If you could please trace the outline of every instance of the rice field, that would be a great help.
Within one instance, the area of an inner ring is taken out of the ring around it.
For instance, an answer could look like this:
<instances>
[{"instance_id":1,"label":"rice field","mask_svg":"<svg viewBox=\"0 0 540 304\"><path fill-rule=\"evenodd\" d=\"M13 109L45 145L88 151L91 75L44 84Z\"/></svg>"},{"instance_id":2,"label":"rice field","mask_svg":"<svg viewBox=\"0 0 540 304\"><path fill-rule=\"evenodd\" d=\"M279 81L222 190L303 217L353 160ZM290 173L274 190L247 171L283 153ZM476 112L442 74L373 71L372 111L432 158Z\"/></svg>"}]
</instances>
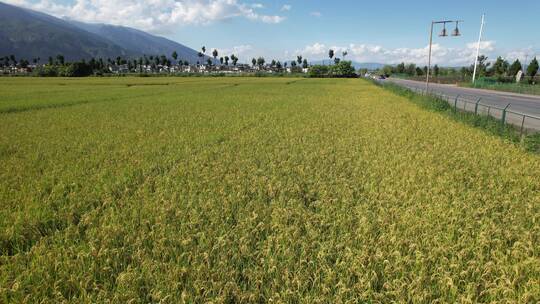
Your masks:
<instances>
[{"instance_id":1,"label":"rice field","mask_svg":"<svg viewBox=\"0 0 540 304\"><path fill-rule=\"evenodd\" d=\"M403 98L360 79L228 78L0 78L0 303L487 303L534 303L540 301L540 157L502 139L421 108Z\"/></svg>"}]
</instances>

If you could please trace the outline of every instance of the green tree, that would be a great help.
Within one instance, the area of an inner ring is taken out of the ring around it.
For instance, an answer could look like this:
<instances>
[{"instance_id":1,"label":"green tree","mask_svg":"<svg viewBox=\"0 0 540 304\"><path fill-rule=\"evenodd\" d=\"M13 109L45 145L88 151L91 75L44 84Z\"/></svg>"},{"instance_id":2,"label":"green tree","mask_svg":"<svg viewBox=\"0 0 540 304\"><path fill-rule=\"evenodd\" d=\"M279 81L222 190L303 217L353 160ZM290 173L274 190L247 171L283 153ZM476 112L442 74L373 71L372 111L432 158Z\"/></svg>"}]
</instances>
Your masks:
<instances>
[{"instance_id":1,"label":"green tree","mask_svg":"<svg viewBox=\"0 0 540 304\"><path fill-rule=\"evenodd\" d=\"M214 58L214 60L216 60L218 56L218 52L217 49L214 49L212 53L212 54Z\"/></svg>"},{"instance_id":2,"label":"green tree","mask_svg":"<svg viewBox=\"0 0 540 304\"><path fill-rule=\"evenodd\" d=\"M491 64L492 63L487 62L488 58L488 57L484 55L480 55L478 56L477 69L477 76L480 77L486 76L487 74L488 69ZM471 65L470 69L473 70L474 70L474 65Z\"/></svg>"},{"instance_id":3,"label":"green tree","mask_svg":"<svg viewBox=\"0 0 540 304\"><path fill-rule=\"evenodd\" d=\"M335 65L331 67L332 71L332 74L336 77L348 77L346 78L352 77L356 77L355 69L351 61L347 61L343 60L344 61L340 61Z\"/></svg>"},{"instance_id":4,"label":"green tree","mask_svg":"<svg viewBox=\"0 0 540 304\"><path fill-rule=\"evenodd\" d=\"M252 66L254 67L257 63L257 59L253 58L252 57L251 63L252 61Z\"/></svg>"},{"instance_id":5,"label":"green tree","mask_svg":"<svg viewBox=\"0 0 540 304\"><path fill-rule=\"evenodd\" d=\"M399 74L404 74L405 72L405 63L403 62L399 64L396 67L396 72Z\"/></svg>"},{"instance_id":6,"label":"green tree","mask_svg":"<svg viewBox=\"0 0 540 304\"><path fill-rule=\"evenodd\" d=\"M199 62L202 62L202 57L205 55L201 52L198 52Z\"/></svg>"},{"instance_id":7,"label":"green tree","mask_svg":"<svg viewBox=\"0 0 540 304\"><path fill-rule=\"evenodd\" d=\"M229 64L229 57L227 56L224 57L225 65L228 66Z\"/></svg>"},{"instance_id":8,"label":"green tree","mask_svg":"<svg viewBox=\"0 0 540 304\"><path fill-rule=\"evenodd\" d=\"M207 60L207 65L210 66L212 65L212 61L209 57Z\"/></svg>"},{"instance_id":9,"label":"green tree","mask_svg":"<svg viewBox=\"0 0 540 304\"><path fill-rule=\"evenodd\" d=\"M335 59L334 57L334 63L337 64L340 62L340 58L336 57Z\"/></svg>"},{"instance_id":10,"label":"green tree","mask_svg":"<svg viewBox=\"0 0 540 304\"><path fill-rule=\"evenodd\" d=\"M306 67L307 69L309 65L308 66L308 62L307 59L303 59L302 66L305 70Z\"/></svg>"},{"instance_id":11,"label":"green tree","mask_svg":"<svg viewBox=\"0 0 540 304\"><path fill-rule=\"evenodd\" d=\"M532 61L530 63L527 68L527 74L532 77L535 77L538 71L539 67L539 65L536 57L534 57Z\"/></svg>"},{"instance_id":12,"label":"green tree","mask_svg":"<svg viewBox=\"0 0 540 304\"><path fill-rule=\"evenodd\" d=\"M175 50L172 54L172 58L176 61L178 59L178 55L176 51Z\"/></svg>"},{"instance_id":13,"label":"green tree","mask_svg":"<svg viewBox=\"0 0 540 304\"><path fill-rule=\"evenodd\" d=\"M496 76L500 77L506 75L508 70L509 65L507 61L505 60L500 56L499 55L496 60L491 69L491 73Z\"/></svg>"},{"instance_id":14,"label":"green tree","mask_svg":"<svg viewBox=\"0 0 540 304\"><path fill-rule=\"evenodd\" d=\"M418 67L417 66L415 71L417 76L423 76L424 73L423 72L422 68Z\"/></svg>"},{"instance_id":15,"label":"green tree","mask_svg":"<svg viewBox=\"0 0 540 304\"><path fill-rule=\"evenodd\" d=\"M348 54L348 52L347 51L343 51L342 53L342 57L344 61L345 59L345 58Z\"/></svg>"},{"instance_id":16,"label":"green tree","mask_svg":"<svg viewBox=\"0 0 540 304\"><path fill-rule=\"evenodd\" d=\"M516 59L510 66L508 70L508 75L513 77L516 76L519 71L522 70L522 66L520 61L518 60L520 59Z\"/></svg>"},{"instance_id":17,"label":"green tree","mask_svg":"<svg viewBox=\"0 0 540 304\"><path fill-rule=\"evenodd\" d=\"M331 61L333 59L334 55L335 55L334 50L330 49L328 53L328 55Z\"/></svg>"},{"instance_id":18,"label":"green tree","mask_svg":"<svg viewBox=\"0 0 540 304\"><path fill-rule=\"evenodd\" d=\"M302 56L300 55L301 56L297 56L297 61L298 65L301 65L302 63Z\"/></svg>"},{"instance_id":19,"label":"green tree","mask_svg":"<svg viewBox=\"0 0 540 304\"><path fill-rule=\"evenodd\" d=\"M224 58L222 57L220 57L220 63L222 66L224 62Z\"/></svg>"},{"instance_id":20,"label":"green tree","mask_svg":"<svg viewBox=\"0 0 540 304\"><path fill-rule=\"evenodd\" d=\"M407 66L405 70L405 73L409 76L414 76L416 72L416 65L412 63L408 65Z\"/></svg>"},{"instance_id":21,"label":"green tree","mask_svg":"<svg viewBox=\"0 0 540 304\"><path fill-rule=\"evenodd\" d=\"M64 65L65 61L65 59L63 55L60 54L56 56L57 61L60 65Z\"/></svg>"},{"instance_id":22,"label":"green tree","mask_svg":"<svg viewBox=\"0 0 540 304\"><path fill-rule=\"evenodd\" d=\"M322 65L315 65L311 67L308 73L309 76L312 77L318 78L331 77L332 75L331 76L330 66Z\"/></svg>"},{"instance_id":23,"label":"green tree","mask_svg":"<svg viewBox=\"0 0 540 304\"><path fill-rule=\"evenodd\" d=\"M440 69L438 65L436 64L435 63L433 70L433 75L436 77L438 77L440 73ZM417 72L417 75L420 76L422 75L418 75L418 73Z\"/></svg>"},{"instance_id":24,"label":"green tree","mask_svg":"<svg viewBox=\"0 0 540 304\"><path fill-rule=\"evenodd\" d=\"M260 67L262 67L265 63L265 59L263 57L259 57L256 61L257 65Z\"/></svg>"},{"instance_id":25,"label":"green tree","mask_svg":"<svg viewBox=\"0 0 540 304\"><path fill-rule=\"evenodd\" d=\"M392 66L390 65L385 65L382 69L382 71L383 75L387 76L387 77L393 74L394 70Z\"/></svg>"}]
</instances>

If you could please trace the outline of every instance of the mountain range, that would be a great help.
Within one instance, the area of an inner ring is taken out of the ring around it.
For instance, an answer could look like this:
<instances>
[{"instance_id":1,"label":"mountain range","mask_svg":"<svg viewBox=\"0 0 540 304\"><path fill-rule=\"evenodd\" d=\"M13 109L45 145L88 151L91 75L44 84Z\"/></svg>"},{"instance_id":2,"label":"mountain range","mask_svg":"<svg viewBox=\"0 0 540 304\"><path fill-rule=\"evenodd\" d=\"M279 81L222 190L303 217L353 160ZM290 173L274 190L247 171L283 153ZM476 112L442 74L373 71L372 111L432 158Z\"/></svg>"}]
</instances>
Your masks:
<instances>
[{"instance_id":1,"label":"mountain range","mask_svg":"<svg viewBox=\"0 0 540 304\"><path fill-rule=\"evenodd\" d=\"M176 51L179 59L194 63L202 60L198 56L198 52L186 46L171 40L132 28L107 24L89 23L66 19L62 19L28 9L0 2L0 57L13 55L17 58L31 61L35 58L40 58L40 62L45 63L50 56L55 57L60 54L68 61L95 58L109 58L113 59L119 56L126 58L138 58L144 55L164 55L169 56ZM365 68L372 70L385 66L379 63L361 63L353 61L353 65L356 69ZM310 61L311 64L328 64L329 60ZM211 57L205 56L203 61L207 61Z\"/></svg>"},{"instance_id":2,"label":"mountain range","mask_svg":"<svg viewBox=\"0 0 540 304\"><path fill-rule=\"evenodd\" d=\"M119 56L129 58L137 58L144 55L163 55L170 56L176 50L179 59L186 60L192 63L199 61L198 52L188 47L168 39L150 34L133 28L104 24L93 24L57 18L46 14L0 2L0 57L14 55L18 58L23 58L30 61L35 58L40 58L40 62L45 62L49 56L55 57L60 54L64 56L67 61L95 58L115 58Z\"/></svg>"}]
</instances>

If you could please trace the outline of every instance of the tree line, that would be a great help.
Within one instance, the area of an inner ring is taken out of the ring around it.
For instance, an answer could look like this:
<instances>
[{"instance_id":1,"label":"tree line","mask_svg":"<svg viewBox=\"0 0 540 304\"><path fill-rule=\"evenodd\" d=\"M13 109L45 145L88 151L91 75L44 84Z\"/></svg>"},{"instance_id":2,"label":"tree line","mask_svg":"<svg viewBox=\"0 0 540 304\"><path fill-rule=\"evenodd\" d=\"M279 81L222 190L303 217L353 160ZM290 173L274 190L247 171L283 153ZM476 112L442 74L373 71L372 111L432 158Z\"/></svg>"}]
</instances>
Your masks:
<instances>
[{"instance_id":1,"label":"tree line","mask_svg":"<svg viewBox=\"0 0 540 304\"><path fill-rule=\"evenodd\" d=\"M524 71L522 63L517 59L511 64L506 60L499 56L493 63L488 61L488 57L484 55L478 56L477 73L477 77L495 77L500 81L510 81L515 77L519 71L522 71L524 76L528 76L532 78L537 75L539 68L539 64L535 56ZM388 65L384 66L379 72L387 76L394 74L406 75L411 77L418 76L426 76L428 68L427 66L421 67L412 63L408 64L403 62L394 66ZM456 68L450 67L441 67L434 65L431 70L431 75L435 77L446 76L457 76L464 79L473 77L474 65L467 67Z\"/></svg>"}]
</instances>

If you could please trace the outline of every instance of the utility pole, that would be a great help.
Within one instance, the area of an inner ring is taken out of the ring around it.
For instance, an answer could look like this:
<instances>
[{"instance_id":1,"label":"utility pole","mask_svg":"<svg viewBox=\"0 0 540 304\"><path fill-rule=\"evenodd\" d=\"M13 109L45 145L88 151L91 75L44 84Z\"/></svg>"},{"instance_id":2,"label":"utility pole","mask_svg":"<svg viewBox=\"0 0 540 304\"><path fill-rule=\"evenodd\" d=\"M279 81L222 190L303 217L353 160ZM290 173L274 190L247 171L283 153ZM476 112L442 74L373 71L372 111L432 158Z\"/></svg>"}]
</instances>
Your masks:
<instances>
[{"instance_id":1,"label":"utility pole","mask_svg":"<svg viewBox=\"0 0 540 304\"><path fill-rule=\"evenodd\" d=\"M426 75L426 94L428 93L429 87L429 81L431 65L432 48L433 32L434 22L432 22L431 25L430 37L429 48L428 63L428 67Z\"/></svg>"},{"instance_id":2,"label":"utility pole","mask_svg":"<svg viewBox=\"0 0 540 304\"><path fill-rule=\"evenodd\" d=\"M477 70L478 60L480 49L480 45L482 37L483 31L484 26L485 14L482 15L480 31L479 36L476 54L474 68L472 82L474 83L476 78L476 74Z\"/></svg>"}]
</instances>

